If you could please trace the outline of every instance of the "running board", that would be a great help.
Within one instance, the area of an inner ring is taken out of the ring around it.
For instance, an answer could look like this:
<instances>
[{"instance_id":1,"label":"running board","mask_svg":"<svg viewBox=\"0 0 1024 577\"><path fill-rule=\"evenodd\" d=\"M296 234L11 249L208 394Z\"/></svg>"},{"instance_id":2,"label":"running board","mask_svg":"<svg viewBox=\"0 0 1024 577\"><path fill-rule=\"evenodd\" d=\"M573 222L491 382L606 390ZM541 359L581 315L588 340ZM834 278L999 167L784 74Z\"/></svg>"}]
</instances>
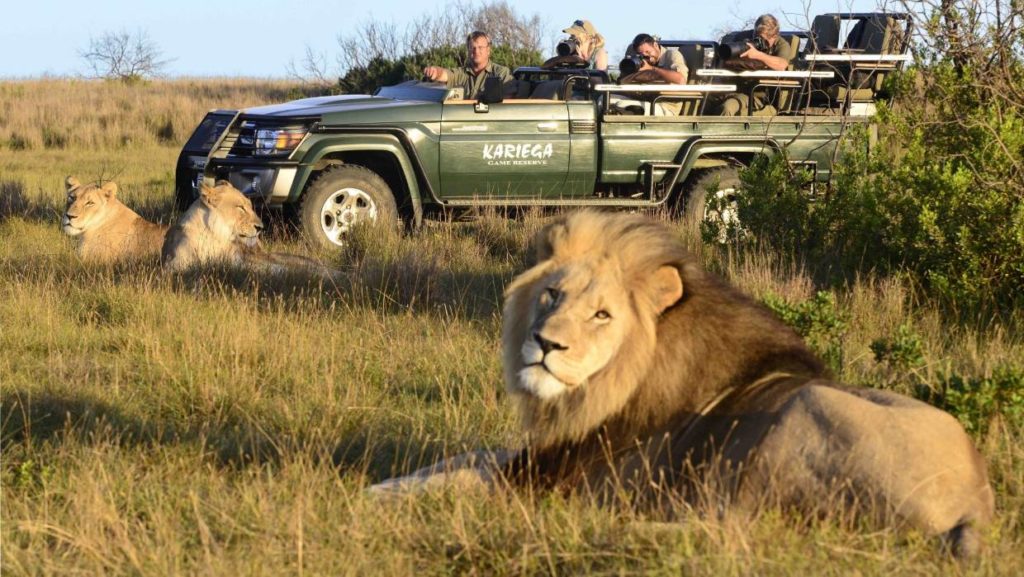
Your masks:
<instances>
[{"instance_id":1,"label":"running board","mask_svg":"<svg viewBox=\"0 0 1024 577\"><path fill-rule=\"evenodd\" d=\"M653 202L647 199L609 198L611 199L455 199L444 201L444 205L449 206L591 206L598 207L602 206L621 207L650 207L659 206L662 202Z\"/></svg>"}]
</instances>

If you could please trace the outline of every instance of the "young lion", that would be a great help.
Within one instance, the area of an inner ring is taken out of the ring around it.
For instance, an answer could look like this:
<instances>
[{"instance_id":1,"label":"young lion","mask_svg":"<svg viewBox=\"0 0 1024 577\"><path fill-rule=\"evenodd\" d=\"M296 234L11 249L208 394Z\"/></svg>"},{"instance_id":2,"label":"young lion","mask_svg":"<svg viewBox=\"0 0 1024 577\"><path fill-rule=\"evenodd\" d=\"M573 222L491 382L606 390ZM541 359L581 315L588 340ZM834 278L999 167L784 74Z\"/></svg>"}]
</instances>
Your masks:
<instances>
[{"instance_id":1,"label":"young lion","mask_svg":"<svg viewBox=\"0 0 1024 577\"><path fill-rule=\"evenodd\" d=\"M163 244L167 227L147 221L122 203L116 196L118 188L115 182L108 182L101 187L91 184L82 185L77 178L69 176L66 180L67 204L62 220L62 230L68 235L79 239L77 250L83 260L108 262L133 257L158 255Z\"/></svg>"},{"instance_id":2,"label":"young lion","mask_svg":"<svg viewBox=\"0 0 1024 577\"><path fill-rule=\"evenodd\" d=\"M297 269L329 275L336 273L311 259L291 254L267 252L259 246L258 237L264 226L262 220L255 212L251 201L227 181L218 181L214 187L202 186L200 196L182 216L178 222L167 234L162 251L162 264L167 270L180 271L196 265L218 262L258 269L268 272L279 273Z\"/></svg>"}]
</instances>

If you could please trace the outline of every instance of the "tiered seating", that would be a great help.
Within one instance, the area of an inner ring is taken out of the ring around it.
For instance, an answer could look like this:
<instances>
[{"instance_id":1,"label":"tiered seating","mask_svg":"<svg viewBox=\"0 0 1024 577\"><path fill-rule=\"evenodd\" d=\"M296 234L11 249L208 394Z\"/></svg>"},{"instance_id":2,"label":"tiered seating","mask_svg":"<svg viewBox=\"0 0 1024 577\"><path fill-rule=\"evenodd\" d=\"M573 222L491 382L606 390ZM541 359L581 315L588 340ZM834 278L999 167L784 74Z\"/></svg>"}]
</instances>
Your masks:
<instances>
[{"instance_id":1,"label":"tiered seating","mask_svg":"<svg viewBox=\"0 0 1024 577\"><path fill-rule=\"evenodd\" d=\"M879 95L887 74L898 69L907 58L905 54L909 41L910 22L903 14L844 14L836 13L818 16L813 20L809 47L804 59L809 68L834 71L834 80L816 84L806 98L809 103L808 112L847 113L858 105L871 105ZM849 30L841 46L839 41L844 25Z\"/></svg>"}]
</instances>

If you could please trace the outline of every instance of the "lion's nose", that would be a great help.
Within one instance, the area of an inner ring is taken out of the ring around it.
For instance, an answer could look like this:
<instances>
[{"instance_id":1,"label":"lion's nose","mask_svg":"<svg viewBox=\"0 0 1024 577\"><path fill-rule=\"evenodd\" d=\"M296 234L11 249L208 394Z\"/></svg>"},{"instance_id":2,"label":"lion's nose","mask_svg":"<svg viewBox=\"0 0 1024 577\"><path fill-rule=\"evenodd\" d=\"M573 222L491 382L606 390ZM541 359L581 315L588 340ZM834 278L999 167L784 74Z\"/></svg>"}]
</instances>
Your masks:
<instances>
[{"instance_id":1,"label":"lion's nose","mask_svg":"<svg viewBox=\"0 0 1024 577\"><path fill-rule=\"evenodd\" d=\"M549 340L545 338L539 333L536 332L532 335L537 343L545 355L553 350L566 350L568 347L554 341Z\"/></svg>"},{"instance_id":2,"label":"lion's nose","mask_svg":"<svg viewBox=\"0 0 1024 577\"><path fill-rule=\"evenodd\" d=\"M261 220L257 220L254 224L254 228L256 229L257 233L259 233L263 230L264 226L264 225Z\"/></svg>"}]
</instances>

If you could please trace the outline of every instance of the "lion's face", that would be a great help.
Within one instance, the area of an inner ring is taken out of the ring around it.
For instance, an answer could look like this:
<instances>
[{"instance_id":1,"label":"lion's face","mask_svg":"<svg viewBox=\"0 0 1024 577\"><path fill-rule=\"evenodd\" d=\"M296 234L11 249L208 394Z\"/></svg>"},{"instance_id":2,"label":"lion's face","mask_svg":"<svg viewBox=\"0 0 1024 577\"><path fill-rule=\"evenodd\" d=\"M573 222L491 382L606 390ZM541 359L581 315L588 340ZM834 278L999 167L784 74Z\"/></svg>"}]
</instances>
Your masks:
<instances>
[{"instance_id":1,"label":"lion's face","mask_svg":"<svg viewBox=\"0 0 1024 577\"><path fill-rule=\"evenodd\" d=\"M254 245L264 225L261 219L254 210L251 200L227 182L219 181L216 186L211 188L203 186L201 190L200 201L206 209L205 221L211 232L218 238L228 239L250 245Z\"/></svg>"},{"instance_id":2,"label":"lion's face","mask_svg":"<svg viewBox=\"0 0 1024 577\"><path fill-rule=\"evenodd\" d=\"M510 384L514 388L544 401L585 385L591 377L606 367L620 349L625 338L635 330L635 316L628 303L628 292L617 270L609 263L584 262L553 268L529 286L528 328L515 359L520 368Z\"/></svg>"},{"instance_id":3,"label":"lion's face","mask_svg":"<svg viewBox=\"0 0 1024 577\"><path fill-rule=\"evenodd\" d=\"M90 184L82 185L75 177L68 177L65 183L67 192L66 207L62 220L62 230L70 236L78 236L102 223L107 216L109 204L116 198L117 186L114 182L109 182L100 187Z\"/></svg>"},{"instance_id":4,"label":"lion's face","mask_svg":"<svg viewBox=\"0 0 1024 577\"><path fill-rule=\"evenodd\" d=\"M518 402L527 430L553 438L578 435L621 410L648 372L657 342L657 323L662 312L682 297L682 282L679 270L672 261L636 258L627 250L609 250L601 240L611 222L630 224L632 219L612 221L608 216L584 211L546 228L538 264L517 277L507 288L503 322L503 353L506 388ZM563 423L572 430L560 429Z\"/></svg>"}]
</instances>

